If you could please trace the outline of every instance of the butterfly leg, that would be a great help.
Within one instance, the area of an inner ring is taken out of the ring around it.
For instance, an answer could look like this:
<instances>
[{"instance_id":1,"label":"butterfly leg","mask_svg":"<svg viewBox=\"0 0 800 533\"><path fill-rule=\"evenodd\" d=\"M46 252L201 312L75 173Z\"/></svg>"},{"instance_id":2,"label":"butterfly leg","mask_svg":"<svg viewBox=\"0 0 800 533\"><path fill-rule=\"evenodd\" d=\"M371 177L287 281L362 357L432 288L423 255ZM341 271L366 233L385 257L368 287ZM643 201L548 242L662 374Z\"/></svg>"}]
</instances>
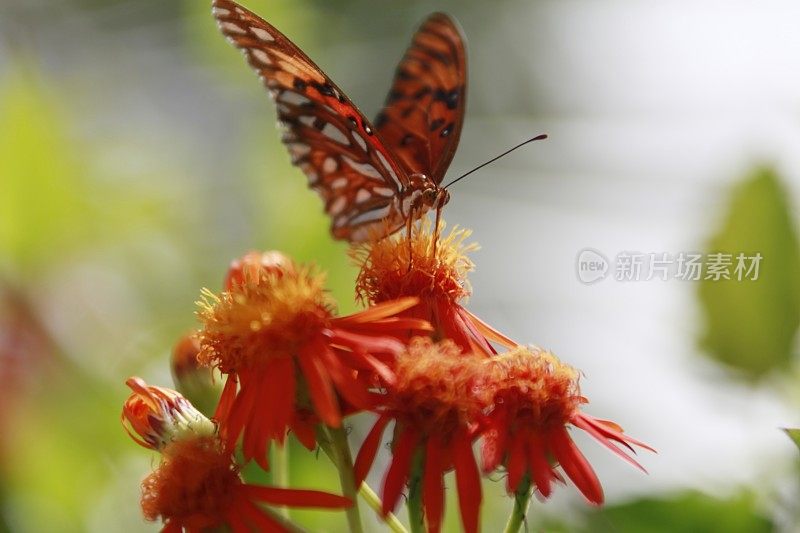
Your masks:
<instances>
[{"instance_id":1,"label":"butterfly leg","mask_svg":"<svg viewBox=\"0 0 800 533\"><path fill-rule=\"evenodd\" d=\"M433 234L433 251L432 260L436 261L437 248L438 242L440 235L440 225L441 219L442 205L436 208L435 220L435 224Z\"/></svg>"},{"instance_id":2,"label":"butterfly leg","mask_svg":"<svg viewBox=\"0 0 800 533\"><path fill-rule=\"evenodd\" d=\"M412 235L414 216L414 210L412 205L409 214L407 221L407 229L408 251L409 255L408 268L408 272L412 271L413 261L413 256Z\"/></svg>"}]
</instances>

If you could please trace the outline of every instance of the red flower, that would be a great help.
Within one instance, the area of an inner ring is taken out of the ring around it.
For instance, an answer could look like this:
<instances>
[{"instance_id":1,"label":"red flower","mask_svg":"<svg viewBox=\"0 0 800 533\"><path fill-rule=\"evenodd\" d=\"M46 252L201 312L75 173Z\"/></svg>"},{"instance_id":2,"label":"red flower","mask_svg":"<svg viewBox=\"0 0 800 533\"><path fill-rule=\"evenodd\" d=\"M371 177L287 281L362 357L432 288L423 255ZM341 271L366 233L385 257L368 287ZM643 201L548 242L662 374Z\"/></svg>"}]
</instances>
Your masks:
<instances>
[{"instance_id":1,"label":"red flower","mask_svg":"<svg viewBox=\"0 0 800 533\"><path fill-rule=\"evenodd\" d=\"M324 288L324 276L307 267L299 267L277 251L260 255L249 254L233 265L227 279L228 290L218 296L206 290L198 315L204 326L198 333L201 348L199 361L215 366L228 376L216 414L229 442L233 443L243 433L243 449L246 461L254 457L265 470L269 443L274 439L282 443L288 428L311 450L315 444L313 427L317 419L334 428L341 424L342 411L337 392L349 408L370 409L375 405L370 391L379 379L391 383L392 373L379 358L391 358L405 347L395 336L401 331L430 329L423 321L393 316L418 303L414 297L391 301L347 317L334 317L332 300Z\"/></svg>"},{"instance_id":2,"label":"red flower","mask_svg":"<svg viewBox=\"0 0 800 533\"><path fill-rule=\"evenodd\" d=\"M489 473L503 463L507 471L507 491L513 493L526 476L535 484L542 496L547 497L551 494L553 480L561 480L551 463L551 458L555 460L591 504L601 504L604 498L602 488L594 470L569 436L566 426L571 425L582 429L622 458L643 471L642 467L615 443L620 444L632 452L634 445L653 451L649 446L625 435L620 427L613 423L596 419L580 411L579 406L587 401L580 394L577 371L561 362L553 355L537 348L522 346L486 361L485 381L480 388L487 404L492 406L483 434L482 456L484 472Z\"/></svg>"},{"instance_id":3,"label":"red flower","mask_svg":"<svg viewBox=\"0 0 800 533\"><path fill-rule=\"evenodd\" d=\"M355 463L356 484L361 484L372 464L388 421L395 419L395 426L392 462L385 476L382 494L383 512L388 513L395 508L402 491L414 469L415 456L422 459L422 504L429 531L438 532L441 526L444 508L443 476L450 468L455 471L462 521L466 532L474 533L478 528L481 493L480 477L471 446L475 437L474 428L482 409L482 404L474 392L477 372L485 358L479 355L465 354L449 339L436 345L428 338L417 337L412 340L407 351L399 356L395 364L396 382L388 389L384 409L363 443Z\"/></svg>"},{"instance_id":4,"label":"red flower","mask_svg":"<svg viewBox=\"0 0 800 533\"><path fill-rule=\"evenodd\" d=\"M162 463L143 481L141 506L145 517L152 521L160 518L165 523L162 532L177 533L182 531L197 532L227 526L235 533L266 532L287 532L291 529L284 525L281 518L259 504L301 507L344 508L353 504L349 499L325 492L267 487L243 483L228 448L216 437L196 437L173 442L164 449Z\"/></svg>"},{"instance_id":5,"label":"red flower","mask_svg":"<svg viewBox=\"0 0 800 533\"><path fill-rule=\"evenodd\" d=\"M476 243L464 244L472 232L455 227L446 237L440 237L443 222L435 236L427 219L414 227L410 238L407 232L399 232L390 237L376 240L357 246L350 254L361 267L356 288L359 299L374 304L410 296L418 297L419 304L403 312L403 315L428 321L434 328L433 339L451 339L466 353L478 349L487 353L496 353L490 341L512 348L516 343L481 320L459 303L471 294L471 288L465 276L475 268L467 254L478 249Z\"/></svg>"}]
</instances>

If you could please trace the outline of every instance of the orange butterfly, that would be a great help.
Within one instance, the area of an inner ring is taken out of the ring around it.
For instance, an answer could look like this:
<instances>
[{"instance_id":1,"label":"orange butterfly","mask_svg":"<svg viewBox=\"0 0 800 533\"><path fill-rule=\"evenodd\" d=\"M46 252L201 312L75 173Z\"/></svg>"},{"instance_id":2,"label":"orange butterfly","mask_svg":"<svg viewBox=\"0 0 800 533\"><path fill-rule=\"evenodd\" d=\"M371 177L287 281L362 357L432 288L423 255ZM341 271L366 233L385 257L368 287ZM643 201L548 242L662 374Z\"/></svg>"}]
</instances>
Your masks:
<instances>
[{"instance_id":1,"label":"orange butterfly","mask_svg":"<svg viewBox=\"0 0 800 533\"><path fill-rule=\"evenodd\" d=\"M417 219L431 209L441 209L449 200L449 193L440 185L456 150L463 122L466 96L466 57L462 33L453 19L441 12L429 16L416 33L399 65L384 107L372 124L319 67L291 41L266 21L231 0L213 0L213 13L222 32L247 58L276 102L279 120L285 129L282 139L295 165L301 168L308 178L310 187L319 192L332 219L332 234L336 238L360 243L380 230L388 235Z\"/></svg>"}]
</instances>

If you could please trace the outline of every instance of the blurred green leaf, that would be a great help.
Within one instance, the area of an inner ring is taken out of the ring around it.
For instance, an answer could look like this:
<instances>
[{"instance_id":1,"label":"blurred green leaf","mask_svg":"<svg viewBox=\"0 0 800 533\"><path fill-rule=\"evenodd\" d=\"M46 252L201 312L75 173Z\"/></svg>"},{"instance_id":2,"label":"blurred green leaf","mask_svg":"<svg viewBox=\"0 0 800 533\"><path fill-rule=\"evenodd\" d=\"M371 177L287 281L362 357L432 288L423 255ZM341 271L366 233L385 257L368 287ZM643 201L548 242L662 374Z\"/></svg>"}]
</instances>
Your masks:
<instances>
[{"instance_id":1,"label":"blurred green leaf","mask_svg":"<svg viewBox=\"0 0 800 533\"><path fill-rule=\"evenodd\" d=\"M758 279L739 281L732 275L730 280L705 280L700 284L699 295L705 313L707 328L701 342L711 357L736 369L749 379L756 379L774 369L787 367L793 356L792 345L800 319L800 250L786 194L775 172L767 167L755 171L734 189L722 228L711 238L708 249L712 253L733 254L735 267L738 252L750 256L760 253L762 257Z\"/></svg>"},{"instance_id":2,"label":"blurred green leaf","mask_svg":"<svg viewBox=\"0 0 800 533\"><path fill-rule=\"evenodd\" d=\"M794 443L800 449L800 429L784 428L784 431Z\"/></svg>"},{"instance_id":3,"label":"blurred green leaf","mask_svg":"<svg viewBox=\"0 0 800 533\"><path fill-rule=\"evenodd\" d=\"M87 223L82 180L84 174L74 148L67 139L63 115L32 77L12 76L0 90L0 218L0 256L14 267L25 267L47 255L53 256L66 249L79 238Z\"/></svg>"},{"instance_id":4,"label":"blurred green leaf","mask_svg":"<svg viewBox=\"0 0 800 533\"><path fill-rule=\"evenodd\" d=\"M665 499L640 499L629 503L605 507L589 514L585 523L576 530L580 532L649 533L715 533L719 532L732 533L756 533L773 531L775 526L770 520L760 514L756 506L753 495L749 493L741 493L729 499L720 499L695 491L687 491Z\"/></svg>"}]
</instances>

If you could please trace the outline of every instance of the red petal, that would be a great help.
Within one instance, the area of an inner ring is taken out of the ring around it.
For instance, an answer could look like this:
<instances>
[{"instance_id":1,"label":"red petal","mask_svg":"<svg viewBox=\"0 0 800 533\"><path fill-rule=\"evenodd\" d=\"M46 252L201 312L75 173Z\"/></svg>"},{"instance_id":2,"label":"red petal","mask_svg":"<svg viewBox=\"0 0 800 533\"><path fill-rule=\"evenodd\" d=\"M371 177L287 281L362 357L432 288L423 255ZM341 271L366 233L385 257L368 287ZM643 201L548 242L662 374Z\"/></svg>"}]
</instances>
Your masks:
<instances>
[{"instance_id":1,"label":"red petal","mask_svg":"<svg viewBox=\"0 0 800 533\"><path fill-rule=\"evenodd\" d=\"M230 374L227 378L220 398L216 409L213 418L223 425L226 423L235 399L237 390L238 380L235 374Z\"/></svg>"},{"instance_id":2,"label":"red petal","mask_svg":"<svg viewBox=\"0 0 800 533\"><path fill-rule=\"evenodd\" d=\"M572 422L576 427L583 429L603 445L623 459L646 474L648 472L639 463L629 456L616 446L594 426L586 420L579 417L573 417Z\"/></svg>"},{"instance_id":3,"label":"red petal","mask_svg":"<svg viewBox=\"0 0 800 533\"><path fill-rule=\"evenodd\" d=\"M458 306L455 311L455 320L460 324L462 329L468 333L468 338L471 342L471 344L477 344L481 352L489 354L496 354L496 350L491 345L486 338L476 327L472 322L470 315L466 313L466 310L460 306Z\"/></svg>"},{"instance_id":4,"label":"red petal","mask_svg":"<svg viewBox=\"0 0 800 533\"><path fill-rule=\"evenodd\" d=\"M366 323L385 318L390 317L417 305L420 300L416 297L406 297L376 304L365 310L345 317L338 318L334 321L341 324L354 323Z\"/></svg>"},{"instance_id":5,"label":"red petal","mask_svg":"<svg viewBox=\"0 0 800 533\"><path fill-rule=\"evenodd\" d=\"M351 332L366 333L397 334L398 332L419 331L432 331L433 329L429 322L423 319L404 317L391 317L366 323L353 324L349 323L345 325L338 323L337 327L344 327Z\"/></svg>"},{"instance_id":6,"label":"red petal","mask_svg":"<svg viewBox=\"0 0 800 533\"><path fill-rule=\"evenodd\" d=\"M392 461L386 474L383 486L383 499L382 512L385 515L394 510L410 472L412 457L418 442L418 434L415 430L409 429L405 429L400 436L393 453Z\"/></svg>"},{"instance_id":7,"label":"red petal","mask_svg":"<svg viewBox=\"0 0 800 533\"><path fill-rule=\"evenodd\" d=\"M231 407L227 422L227 433L228 443L232 448L244 428L251 420L254 407L257 395L258 389L250 386L245 386L244 376L242 376L242 385Z\"/></svg>"},{"instance_id":8,"label":"red petal","mask_svg":"<svg viewBox=\"0 0 800 533\"><path fill-rule=\"evenodd\" d=\"M352 506L352 502L349 498L325 492L313 490L279 488L254 485L245 485L241 488L251 498L272 505L306 508L344 508Z\"/></svg>"},{"instance_id":9,"label":"red petal","mask_svg":"<svg viewBox=\"0 0 800 533\"><path fill-rule=\"evenodd\" d=\"M231 513L237 512L247 521L249 525L254 526L256 531L267 533L289 533L287 529L283 527L280 523L271 517L267 511L258 507L254 504L247 500L242 500L230 510Z\"/></svg>"},{"instance_id":10,"label":"red petal","mask_svg":"<svg viewBox=\"0 0 800 533\"><path fill-rule=\"evenodd\" d=\"M574 417L579 419L591 425L601 433L607 437L623 444L630 449L634 451L629 445L630 443L657 454L655 449L640 441L625 435L621 427L614 423L609 421L597 419L587 414L578 412Z\"/></svg>"},{"instance_id":11,"label":"red petal","mask_svg":"<svg viewBox=\"0 0 800 533\"><path fill-rule=\"evenodd\" d=\"M353 406L359 409L369 410L374 407L373 401L368 393L367 387L353 376L354 371L344 367L341 360L335 355L331 349L326 347L319 355L323 362L335 385L338 392Z\"/></svg>"},{"instance_id":12,"label":"red petal","mask_svg":"<svg viewBox=\"0 0 800 533\"><path fill-rule=\"evenodd\" d=\"M479 521L480 506L482 497L479 471L473 453L470 439L463 433L455 436L453 442L453 457L460 508L463 525L466 533L477 533Z\"/></svg>"},{"instance_id":13,"label":"red petal","mask_svg":"<svg viewBox=\"0 0 800 533\"><path fill-rule=\"evenodd\" d=\"M441 439L433 437L428 440L426 450L426 454L423 478L423 501L429 533L437 533L440 531L443 514L444 500L444 493L442 479L444 469L442 463L442 444Z\"/></svg>"},{"instance_id":14,"label":"red petal","mask_svg":"<svg viewBox=\"0 0 800 533\"><path fill-rule=\"evenodd\" d=\"M359 487L366 477L372 465L381 441L381 438L390 419L388 415L382 414L376 421L362 444L355 461L354 468L355 485Z\"/></svg>"},{"instance_id":15,"label":"red petal","mask_svg":"<svg viewBox=\"0 0 800 533\"><path fill-rule=\"evenodd\" d=\"M489 425L483 435L483 440L481 448L482 464L484 473L487 474L495 470L502 461L506 452L508 432L507 417L507 411L501 407L496 407L489 420Z\"/></svg>"},{"instance_id":16,"label":"red petal","mask_svg":"<svg viewBox=\"0 0 800 533\"><path fill-rule=\"evenodd\" d=\"M369 354L362 352L354 352L342 349L336 351L336 354L353 369L362 370L373 372L379 377L388 385L393 385L395 382L395 375L388 366Z\"/></svg>"},{"instance_id":17,"label":"red petal","mask_svg":"<svg viewBox=\"0 0 800 533\"><path fill-rule=\"evenodd\" d=\"M514 348L519 344L512 340L493 328L476 316L464 308L462 308L463 311L471 320L476 329L482 333L487 339L498 343L508 348Z\"/></svg>"},{"instance_id":18,"label":"red petal","mask_svg":"<svg viewBox=\"0 0 800 533\"><path fill-rule=\"evenodd\" d=\"M295 417L290 427L301 444L310 451L314 450L316 446L316 437L313 424Z\"/></svg>"},{"instance_id":19,"label":"red petal","mask_svg":"<svg viewBox=\"0 0 800 533\"><path fill-rule=\"evenodd\" d=\"M565 428L558 428L551 433L549 441L554 454L562 468L586 498L592 503L600 505L604 499L602 487L594 471L588 462L571 439Z\"/></svg>"},{"instance_id":20,"label":"red petal","mask_svg":"<svg viewBox=\"0 0 800 533\"><path fill-rule=\"evenodd\" d=\"M533 480L542 496L546 498L550 496L552 489L553 470L547 458L546 451L540 437L536 435L531 435L528 441L528 459L529 467Z\"/></svg>"},{"instance_id":21,"label":"red petal","mask_svg":"<svg viewBox=\"0 0 800 533\"><path fill-rule=\"evenodd\" d=\"M366 352L374 354L379 353L394 355L398 354L405 349L405 345L395 338L387 336L374 336L361 334L348 331L340 328L332 329L331 343L338 344L347 347L356 352Z\"/></svg>"},{"instance_id":22,"label":"red petal","mask_svg":"<svg viewBox=\"0 0 800 533\"><path fill-rule=\"evenodd\" d=\"M508 474L507 479L507 492L514 493L522 480L527 468L527 460L525 450L525 442L522 435L518 434L511 441L507 464L506 466Z\"/></svg>"},{"instance_id":23,"label":"red petal","mask_svg":"<svg viewBox=\"0 0 800 533\"><path fill-rule=\"evenodd\" d=\"M339 427L341 423L341 418L339 410L334 394L333 386L324 366L321 361L312 350L316 349L328 349L325 345L321 348L313 345L299 351L299 361L304 376L308 384L309 391L316 413L325 424L332 427Z\"/></svg>"}]
</instances>

